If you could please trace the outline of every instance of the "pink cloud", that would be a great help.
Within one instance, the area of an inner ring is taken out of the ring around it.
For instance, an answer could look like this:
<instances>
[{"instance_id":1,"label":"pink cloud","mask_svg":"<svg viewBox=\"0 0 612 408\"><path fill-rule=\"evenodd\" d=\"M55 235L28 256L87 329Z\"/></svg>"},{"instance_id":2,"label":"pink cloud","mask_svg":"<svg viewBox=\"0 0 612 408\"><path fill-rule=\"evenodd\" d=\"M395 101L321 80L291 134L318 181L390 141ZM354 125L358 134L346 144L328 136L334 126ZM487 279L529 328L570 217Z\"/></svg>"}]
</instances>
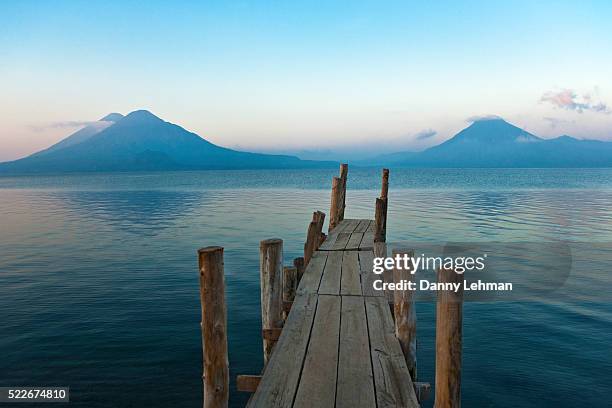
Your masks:
<instances>
[{"instance_id":1,"label":"pink cloud","mask_svg":"<svg viewBox=\"0 0 612 408\"><path fill-rule=\"evenodd\" d=\"M594 102L594 96L589 93L585 93L580 97L576 91L569 89L560 89L562 90L544 92L540 100L542 102L547 102L558 108L574 111L581 113L585 111L590 111L600 113L608 114L612 113L612 111L603 101Z\"/></svg>"}]
</instances>

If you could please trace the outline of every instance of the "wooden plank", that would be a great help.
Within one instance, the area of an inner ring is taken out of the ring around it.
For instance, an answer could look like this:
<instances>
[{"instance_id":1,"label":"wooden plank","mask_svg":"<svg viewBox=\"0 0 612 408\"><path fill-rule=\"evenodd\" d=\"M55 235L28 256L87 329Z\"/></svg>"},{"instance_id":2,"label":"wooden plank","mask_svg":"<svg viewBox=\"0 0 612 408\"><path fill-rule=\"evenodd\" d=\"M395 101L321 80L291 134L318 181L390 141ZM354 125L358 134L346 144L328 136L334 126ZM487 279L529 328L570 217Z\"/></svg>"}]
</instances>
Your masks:
<instances>
[{"instance_id":1,"label":"wooden plank","mask_svg":"<svg viewBox=\"0 0 612 408\"><path fill-rule=\"evenodd\" d=\"M370 408L376 406L369 344L364 297L343 296L342 301L339 357L337 387L336 407L366 407Z\"/></svg>"},{"instance_id":2,"label":"wooden plank","mask_svg":"<svg viewBox=\"0 0 612 408\"><path fill-rule=\"evenodd\" d=\"M359 245L359 250L369 250L373 249L374 243L374 232L368 231L363 234L363 237Z\"/></svg>"},{"instance_id":3,"label":"wooden plank","mask_svg":"<svg viewBox=\"0 0 612 408\"><path fill-rule=\"evenodd\" d=\"M360 278L360 268L359 264L358 251L344 251L342 261L341 282L340 295L350 295L361 296L362 294Z\"/></svg>"},{"instance_id":4,"label":"wooden plank","mask_svg":"<svg viewBox=\"0 0 612 408\"><path fill-rule=\"evenodd\" d=\"M350 236L350 237L346 245L345 250L358 250L365 233L363 232L353 232Z\"/></svg>"},{"instance_id":5,"label":"wooden plank","mask_svg":"<svg viewBox=\"0 0 612 408\"><path fill-rule=\"evenodd\" d=\"M366 232L375 232L376 226L374 220L369 220L371 221L368 227Z\"/></svg>"},{"instance_id":6,"label":"wooden plank","mask_svg":"<svg viewBox=\"0 0 612 408\"><path fill-rule=\"evenodd\" d=\"M372 221L367 219L362 219L364 220L360 220L359 224L354 231L356 233L361 233L366 232L369 226Z\"/></svg>"},{"instance_id":7,"label":"wooden plank","mask_svg":"<svg viewBox=\"0 0 612 408\"><path fill-rule=\"evenodd\" d=\"M296 392L309 339L316 308L318 296L314 294L305 294L297 296L284 328L265 369L264 374L256 392L248 402L247 407L259 407L263 408L278 407L291 407Z\"/></svg>"},{"instance_id":8,"label":"wooden plank","mask_svg":"<svg viewBox=\"0 0 612 408\"><path fill-rule=\"evenodd\" d=\"M297 289L296 294L317 293L318 291L321 280L327 259L327 253L316 251L314 254L304 272Z\"/></svg>"},{"instance_id":9,"label":"wooden plank","mask_svg":"<svg viewBox=\"0 0 612 408\"><path fill-rule=\"evenodd\" d=\"M359 251L359 264L361 279L362 292L363 296L376 296L383 297L385 296L385 292L381 290L375 290L373 286L375 280L379 280L382 279L382 275L377 275L373 273L373 264L374 254L372 250L367 251Z\"/></svg>"},{"instance_id":10,"label":"wooden plank","mask_svg":"<svg viewBox=\"0 0 612 408\"><path fill-rule=\"evenodd\" d=\"M325 251L332 250L333 247L340 231L344 227L341 223L338 227L328 234L327 238L321 244L318 249L320 251Z\"/></svg>"},{"instance_id":11,"label":"wooden plank","mask_svg":"<svg viewBox=\"0 0 612 408\"><path fill-rule=\"evenodd\" d=\"M329 234L327 238L321 245L319 248L320 251L341 250L347 245L341 246L340 244L336 245L336 241L342 236L342 239L346 239L343 234L349 233L350 234L354 232L359 225L362 220L356 219L345 219L333 230Z\"/></svg>"},{"instance_id":12,"label":"wooden plank","mask_svg":"<svg viewBox=\"0 0 612 408\"><path fill-rule=\"evenodd\" d=\"M336 251L339 250L344 250L350 238L351 234L352 233L345 232L341 232L343 233L339 233L337 238L333 246L332 245L332 250Z\"/></svg>"},{"instance_id":13,"label":"wooden plank","mask_svg":"<svg viewBox=\"0 0 612 408\"><path fill-rule=\"evenodd\" d=\"M317 309L302 373L299 386L293 407L333 407L335 403L338 359L338 349L340 330L341 297L337 296L320 295L318 300Z\"/></svg>"},{"instance_id":14,"label":"wooden plank","mask_svg":"<svg viewBox=\"0 0 612 408\"><path fill-rule=\"evenodd\" d=\"M378 408L389 407L418 407L419 405L412 381L399 343L394 334L394 325L386 297L367 297L365 299L373 372Z\"/></svg>"},{"instance_id":15,"label":"wooden plank","mask_svg":"<svg viewBox=\"0 0 612 408\"><path fill-rule=\"evenodd\" d=\"M339 251L329 252L318 292L320 294L339 295L340 291L342 262L343 252Z\"/></svg>"},{"instance_id":16,"label":"wooden plank","mask_svg":"<svg viewBox=\"0 0 612 408\"><path fill-rule=\"evenodd\" d=\"M359 246L360 251L361 250L369 250L373 248L374 246L374 241L375 225L373 221L370 221L370 222L365 232L362 240Z\"/></svg>"},{"instance_id":17,"label":"wooden plank","mask_svg":"<svg viewBox=\"0 0 612 408\"><path fill-rule=\"evenodd\" d=\"M238 375L236 381L236 387L238 391L243 392L247 392L252 393L256 391L259 384L261 380L261 375Z\"/></svg>"}]
</instances>

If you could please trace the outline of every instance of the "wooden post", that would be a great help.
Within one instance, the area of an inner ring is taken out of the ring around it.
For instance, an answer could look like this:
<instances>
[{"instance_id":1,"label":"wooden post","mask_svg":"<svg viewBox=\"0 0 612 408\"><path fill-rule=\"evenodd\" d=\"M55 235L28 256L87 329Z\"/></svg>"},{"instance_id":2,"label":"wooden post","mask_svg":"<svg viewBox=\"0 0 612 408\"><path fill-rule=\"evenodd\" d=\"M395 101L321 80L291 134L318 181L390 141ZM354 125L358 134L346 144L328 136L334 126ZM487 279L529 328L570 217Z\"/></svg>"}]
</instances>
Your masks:
<instances>
[{"instance_id":1,"label":"wooden post","mask_svg":"<svg viewBox=\"0 0 612 408\"><path fill-rule=\"evenodd\" d=\"M459 291L447 290L437 291L436 324L436 361L435 384L435 408L461 408L461 378L462 332L463 276L449 269L440 269L438 273L438 283L461 283Z\"/></svg>"},{"instance_id":2,"label":"wooden post","mask_svg":"<svg viewBox=\"0 0 612 408\"><path fill-rule=\"evenodd\" d=\"M417 355L416 324L416 314L414 300L414 291L410 290L394 290L394 297L395 334L398 339L402 349L407 366L412 378L413 382L417 380L417 363L416 359ZM412 273L411 275L412 265L413 251L399 250L393 250L392 255L394 259L398 255L405 259L404 255L409 256L408 265L401 265L403 269L398 269L397 264L393 271L393 282L398 283L404 281L414 281ZM409 269L404 268L408 266Z\"/></svg>"},{"instance_id":3,"label":"wooden post","mask_svg":"<svg viewBox=\"0 0 612 408\"><path fill-rule=\"evenodd\" d=\"M387 207L387 200L376 198L375 219L375 227L374 242L386 242L386 229Z\"/></svg>"},{"instance_id":4,"label":"wooden post","mask_svg":"<svg viewBox=\"0 0 612 408\"><path fill-rule=\"evenodd\" d=\"M333 177L332 182L331 200L330 211L329 232L331 232L339 223L341 221L339 217L340 213L340 208L342 205L342 198L341 194L342 186L342 179L338 177Z\"/></svg>"},{"instance_id":5,"label":"wooden post","mask_svg":"<svg viewBox=\"0 0 612 408\"><path fill-rule=\"evenodd\" d=\"M308 228L306 242L304 246L304 265L307 266L313 254L319 247L321 243L320 237L322 233L322 230L325 218L325 213L318 211L313 213L312 221L310 223Z\"/></svg>"},{"instance_id":6,"label":"wooden post","mask_svg":"<svg viewBox=\"0 0 612 408\"><path fill-rule=\"evenodd\" d=\"M387 200L388 196L389 178L389 170L387 169L383 169L382 172L382 182L381 193L380 198L386 200Z\"/></svg>"},{"instance_id":7,"label":"wooden post","mask_svg":"<svg viewBox=\"0 0 612 408\"><path fill-rule=\"evenodd\" d=\"M293 264L297 271L297 278L296 289L299 284L304 273L305 269L305 261L304 257L298 257L293 260Z\"/></svg>"},{"instance_id":8,"label":"wooden post","mask_svg":"<svg viewBox=\"0 0 612 408\"><path fill-rule=\"evenodd\" d=\"M227 337L227 320L225 298L223 253L223 248L213 246L199 249L198 253L199 263L200 296L201 306L201 325L203 356L203 408L228 408L229 392L229 379Z\"/></svg>"},{"instance_id":9,"label":"wooden post","mask_svg":"<svg viewBox=\"0 0 612 408\"><path fill-rule=\"evenodd\" d=\"M269 239L260 242L260 265L261 299L262 329L263 337L264 366L268 362L273 346L276 341L265 335L266 331L282 328L283 323L282 314L282 273L283 251L283 241L280 239Z\"/></svg>"},{"instance_id":10,"label":"wooden post","mask_svg":"<svg viewBox=\"0 0 612 408\"><path fill-rule=\"evenodd\" d=\"M341 191L342 201L341 199L342 204L339 210L339 221L343 221L346 205L346 190L347 186L348 168L348 164L342 163L340 166L340 178L342 181L342 186Z\"/></svg>"}]
</instances>

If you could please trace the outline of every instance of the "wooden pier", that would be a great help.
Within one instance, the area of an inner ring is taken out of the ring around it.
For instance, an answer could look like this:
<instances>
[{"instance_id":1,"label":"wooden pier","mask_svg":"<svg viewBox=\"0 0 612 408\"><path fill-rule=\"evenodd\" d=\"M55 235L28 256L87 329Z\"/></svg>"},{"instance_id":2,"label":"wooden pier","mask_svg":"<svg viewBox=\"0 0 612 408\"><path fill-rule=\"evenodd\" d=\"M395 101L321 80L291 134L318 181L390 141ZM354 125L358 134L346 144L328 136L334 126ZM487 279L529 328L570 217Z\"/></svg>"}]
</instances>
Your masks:
<instances>
[{"instance_id":1,"label":"wooden pier","mask_svg":"<svg viewBox=\"0 0 612 408\"><path fill-rule=\"evenodd\" d=\"M339 177L333 179L328 236L322 231L325 214L316 211L308 228L303 258L294 259L292 267L283 267L282 241L278 239L261 241L260 258L264 369L262 375L242 375L237 378L238 390L253 393L246 406L263 408L282 407L418 407L429 392L429 383L417 382L416 357L416 314L411 291L387 293L373 289L373 281L382 278L372 272L374 256L386 256L387 195L389 175L388 170L383 170L381 196L377 199L375 219L344 219L348 167L342 164ZM200 276L202 299L202 329L204 357L204 407L227 407L229 385L226 350L225 307L218 304L223 295L215 298L204 285L214 284L218 291L224 279L207 277L210 271L223 274L222 261L220 267L214 267L204 258L209 253L216 254L219 263L219 250L200 249ZM438 329L443 335L437 338L436 368L445 372L436 374L435 408L460 407L461 329L461 299L444 295L438 305ZM406 270L382 276L384 280L398 280L406 278ZM439 271L439 279L453 279L454 271ZM216 309L222 318L211 315Z\"/></svg>"}]
</instances>

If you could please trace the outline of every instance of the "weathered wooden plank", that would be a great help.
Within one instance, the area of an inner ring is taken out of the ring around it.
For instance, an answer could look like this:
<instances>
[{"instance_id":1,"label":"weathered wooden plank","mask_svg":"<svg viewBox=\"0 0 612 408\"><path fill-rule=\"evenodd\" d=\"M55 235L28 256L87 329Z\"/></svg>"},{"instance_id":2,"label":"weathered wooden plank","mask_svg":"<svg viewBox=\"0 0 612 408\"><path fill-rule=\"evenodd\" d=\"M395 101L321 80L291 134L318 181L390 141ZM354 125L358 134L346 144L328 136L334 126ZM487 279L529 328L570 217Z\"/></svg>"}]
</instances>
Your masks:
<instances>
[{"instance_id":1,"label":"weathered wooden plank","mask_svg":"<svg viewBox=\"0 0 612 408\"><path fill-rule=\"evenodd\" d=\"M362 220L356 219L345 219L332 231L330 233L326 240L323 242L319 248L320 251L338 250L342 250L346 248L346 243L349 239L345 234L352 234L359 225ZM335 242L342 239L342 242L338 244Z\"/></svg>"},{"instance_id":2,"label":"weathered wooden plank","mask_svg":"<svg viewBox=\"0 0 612 408\"><path fill-rule=\"evenodd\" d=\"M369 250L373 249L374 243L374 232L368 231L366 231L363 235L363 237L359 245L359 250Z\"/></svg>"},{"instance_id":3,"label":"weathered wooden plank","mask_svg":"<svg viewBox=\"0 0 612 408\"><path fill-rule=\"evenodd\" d=\"M350 236L350 237L346 245L345 250L359 250L360 245L365 233L363 232L353 232Z\"/></svg>"},{"instance_id":4,"label":"weathered wooden plank","mask_svg":"<svg viewBox=\"0 0 612 408\"><path fill-rule=\"evenodd\" d=\"M363 296L376 296L383 297L385 296L385 292L381 290L375 290L373 286L375 280L379 280L382 279L382 275L377 275L373 273L373 264L374 254L372 250L366 251L359 251L359 263L361 279L362 292Z\"/></svg>"},{"instance_id":5,"label":"weathered wooden plank","mask_svg":"<svg viewBox=\"0 0 612 408\"><path fill-rule=\"evenodd\" d=\"M265 369L264 374L256 392L248 402L247 407L259 407L263 408L280 407L291 407L296 393L303 363L305 356L316 308L318 296L314 294L297 295L284 328Z\"/></svg>"},{"instance_id":6,"label":"weathered wooden plank","mask_svg":"<svg viewBox=\"0 0 612 408\"><path fill-rule=\"evenodd\" d=\"M318 300L317 309L299 386L293 407L333 407L335 403L337 370L338 366L338 349L340 330L341 296L320 295Z\"/></svg>"},{"instance_id":7,"label":"weathered wooden plank","mask_svg":"<svg viewBox=\"0 0 612 408\"><path fill-rule=\"evenodd\" d=\"M321 280L327 259L327 253L316 251L314 254L304 272L297 289L296 294L317 293L318 291Z\"/></svg>"},{"instance_id":8,"label":"weathered wooden plank","mask_svg":"<svg viewBox=\"0 0 612 408\"><path fill-rule=\"evenodd\" d=\"M328 252L327 260L319 288L318 293L320 294L339 295L340 291L341 275L342 262L343 252L341 251Z\"/></svg>"},{"instance_id":9,"label":"weathered wooden plank","mask_svg":"<svg viewBox=\"0 0 612 408\"><path fill-rule=\"evenodd\" d=\"M340 343L337 386L336 407L366 407L370 408L376 406L370 352L364 297L342 296Z\"/></svg>"},{"instance_id":10,"label":"weathered wooden plank","mask_svg":"<svg viewBox=\"0 0 612 408\"><path fill-rule=\"evenodd\" d=\"M251 393L255 392L261 380L261 375L238 375L236 381L236 387L238 391L243 392L247 392Z\"/></svg>"},{"instance_id":11,"label":"weathered wooden plank","mask_svg":"<svg viewBox=\"0 0 612 408\"><path fill-rule=\"evenodd\" d=\"M348 295L361 296L362 294L360 278L360 269L359 264L358 251L344 251L342 261L341 282L340 295Z\"/></svg>"},{"instance_id":12,"label":"weathered wooden plank","mask_svg":"<svg viewBox=\"0 0 612 408\"><path fill-rule=\"evenodd\" d=\"M374 220L370 220L370 223L366 231L366 232L370 232L374 233L376 228L376 226Z\"/></svg>"},{"instance_id":13,"label":"weathered wooden plank","mask_svg":"<svg viewBox=\"0 0 612 408\"><path fill-rule=\"evenodd\" d=\"M338 235L338 236L333 246L332 245L332 250L336 251L345 249L348 242L352 234L347 232L343 232L339 234Z\"/></svg>"},{"instance_id":14,"label":"weathered wooden plank","mask_svg":"<svg viewBox=\"0 0 612 408\"><path fill-rule=\"evenodd\" d=\"M356 233L361 233L366 232L369 226L372 221L368 219L362 219L357 226L354 231Z\"/></svg>"},{"instance_id":15,"label":"weathered wooden plank","mask_svg":"<svg viewBox=\"0 0 612 408\"><path fill-rule=\"evenodd\" d=\"M412 381L399 343L394 334L394 325L386 298L382 297L365 297L371 355L377 403L379 408L388 407L418 407L419 405Z\"/></svg>"}]
</instances>

